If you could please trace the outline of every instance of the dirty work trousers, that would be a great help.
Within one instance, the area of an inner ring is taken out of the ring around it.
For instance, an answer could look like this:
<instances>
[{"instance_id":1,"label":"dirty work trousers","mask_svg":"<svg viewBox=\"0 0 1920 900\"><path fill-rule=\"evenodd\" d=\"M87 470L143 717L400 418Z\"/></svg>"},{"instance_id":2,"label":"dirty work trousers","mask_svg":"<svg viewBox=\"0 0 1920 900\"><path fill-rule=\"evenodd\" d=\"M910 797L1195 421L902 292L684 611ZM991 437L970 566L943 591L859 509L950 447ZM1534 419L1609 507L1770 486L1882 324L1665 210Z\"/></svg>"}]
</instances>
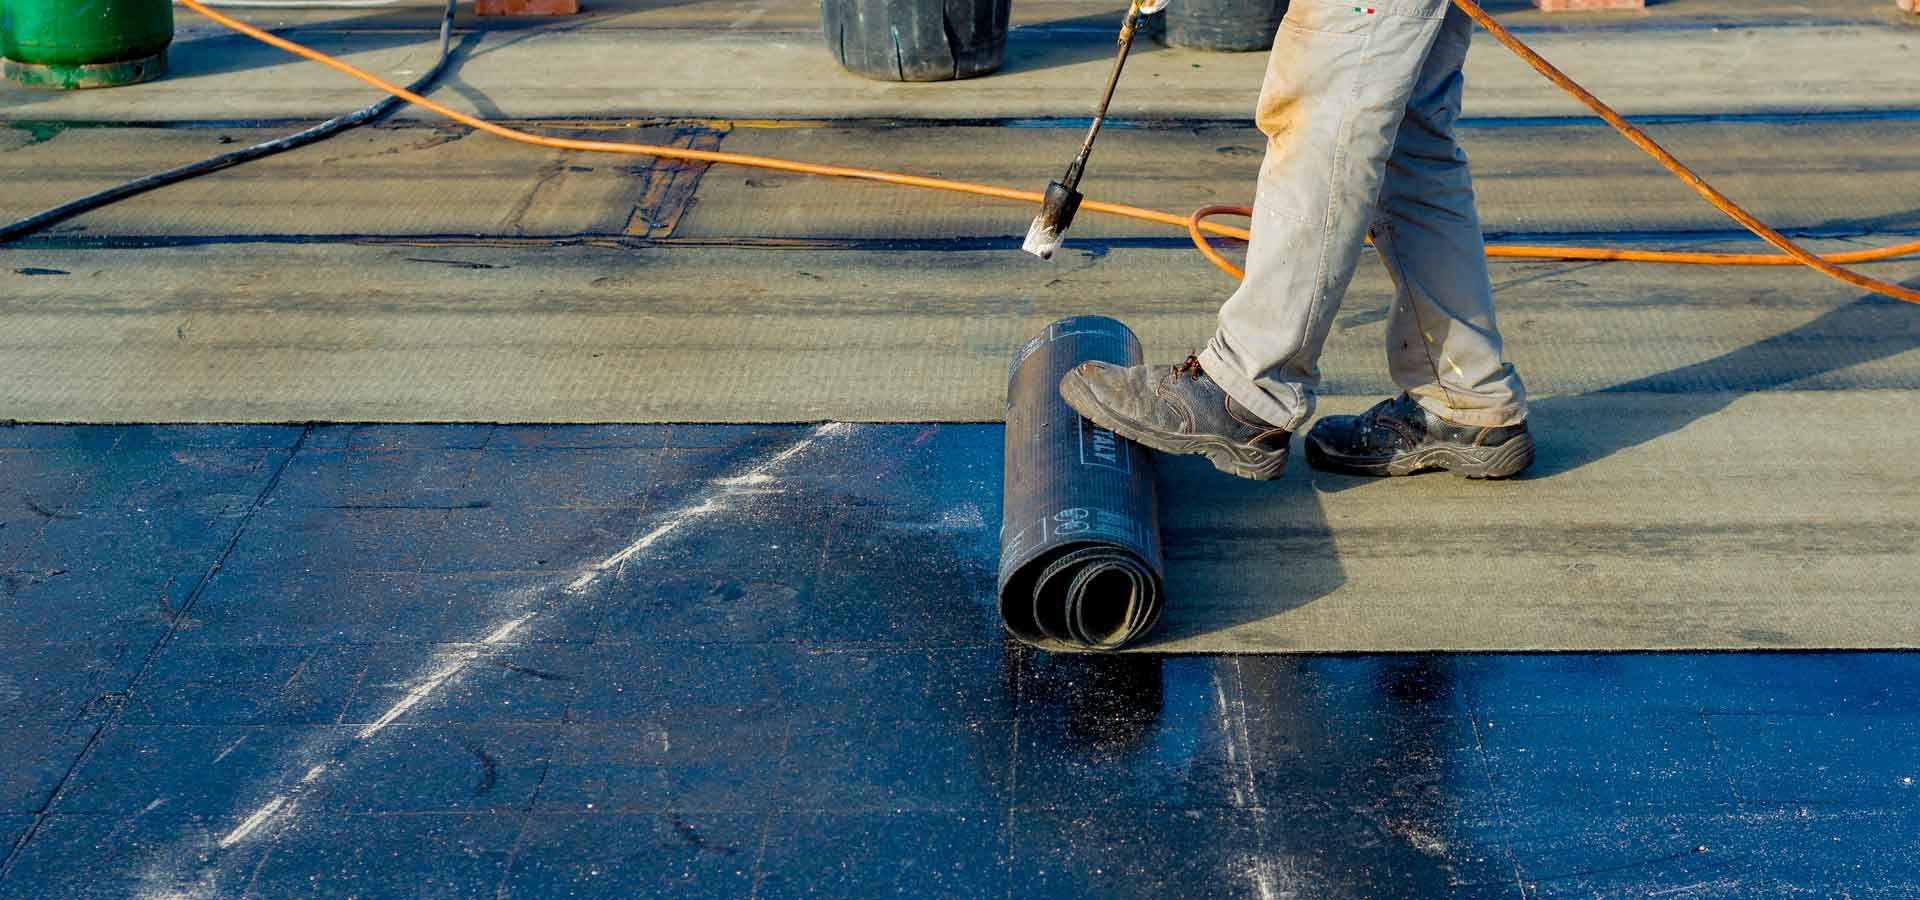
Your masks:
<instances>
[{"instance_id":1,"label":"dirty work trousers","mask_svg":"<svg viewBox=\"0 0 1920 900\"><path fill-rule=\"evenodd\" d=\"M1387 325L1388 365L1394 380L1430 412L1464 426L1499 426L1517 423L1527 415L1522 383L1503 356L1467 161L1452 132L1461 107L1463 65L1471 34L1471 20L1445 0L1388 0L1377 6L1354 6L1352 0L1293 0L1275 39L1255 119L1269 140L1257 187L1245 281L1220 309L1218 331L1200 356L1205 369L1234 399L1272 423L1296 431L1312 415L1320 354L1370 232L1397 289Z\"/></svg>"}]
</instances>

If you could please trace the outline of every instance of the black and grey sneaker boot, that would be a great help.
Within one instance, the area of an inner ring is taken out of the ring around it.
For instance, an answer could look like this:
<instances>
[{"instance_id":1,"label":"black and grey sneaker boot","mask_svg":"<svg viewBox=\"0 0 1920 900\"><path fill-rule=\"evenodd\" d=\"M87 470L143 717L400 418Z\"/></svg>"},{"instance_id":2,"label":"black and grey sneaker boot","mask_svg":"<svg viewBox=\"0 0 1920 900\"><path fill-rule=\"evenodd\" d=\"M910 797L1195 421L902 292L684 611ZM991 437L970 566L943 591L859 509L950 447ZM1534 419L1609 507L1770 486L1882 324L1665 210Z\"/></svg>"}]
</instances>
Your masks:
<instances>
[{"instance_id":1,"label":"black and grey sneaker boot","mask_svg":"<svg viewBox=\"0 0 1920 900\"><path fill-rule=\"evenodd\" d=\"M1090 361L1067 373L1060 386L1061 398L1090 421L1151 449L1174 454L1205 454L1217 469L1245 478L1269 481L1280 476L1288 456L1289 431L1266 423L1228 396L1202 369L1197 358L1191 356L1181 366L1147 366L1122 367Z\"/></svg>"},{"instance_id":2,"label":"black and grey sneaker boot","mask_svg":"<svg viewBox=\"0 0 1920 900\"><path fill-rule=\"evenodd\" d=\"M1454 424L1430 414L1406 393L1380 403L1358 416L1324 416L1311 428L1305 440L1308 463L1317 469L1369 476L1407 475L1442 468L1468 478L1504 478L1520 473L1533 462L1536 450L1525 423L1488 429Z\"/></svg>"}]
</instances>

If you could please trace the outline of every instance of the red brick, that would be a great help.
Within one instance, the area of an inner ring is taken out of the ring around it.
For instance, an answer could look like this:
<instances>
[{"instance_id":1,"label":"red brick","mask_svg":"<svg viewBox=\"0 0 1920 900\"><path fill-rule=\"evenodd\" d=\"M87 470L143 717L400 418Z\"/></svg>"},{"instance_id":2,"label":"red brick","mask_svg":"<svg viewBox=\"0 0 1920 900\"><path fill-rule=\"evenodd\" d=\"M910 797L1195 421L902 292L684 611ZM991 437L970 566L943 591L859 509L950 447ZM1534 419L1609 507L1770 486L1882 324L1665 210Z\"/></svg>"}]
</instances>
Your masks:
<instances>
[{"instance_id":1,"label":"red brick","mask_svg":"<svg viewBox=\"0 0 1920 900\"><path fill-rule=\"evenodd\" d=\"M1611 11L1644 9L1645 0L1534 0L1534 4L1544 12L1580 11ZM1911 2L1911 0L1902 0L1902 2Z\"/></svg>"},{"instance_id":2,"label":"red brick","mask_svg":"<svg viewBox=\"0 0 1920 900\"><path fill-rule=\"evenodd\" d=\"M578 0L476 0L476 13L481 16L557 16L572 15L579 12Z\"/></svg>"}]
</instances>

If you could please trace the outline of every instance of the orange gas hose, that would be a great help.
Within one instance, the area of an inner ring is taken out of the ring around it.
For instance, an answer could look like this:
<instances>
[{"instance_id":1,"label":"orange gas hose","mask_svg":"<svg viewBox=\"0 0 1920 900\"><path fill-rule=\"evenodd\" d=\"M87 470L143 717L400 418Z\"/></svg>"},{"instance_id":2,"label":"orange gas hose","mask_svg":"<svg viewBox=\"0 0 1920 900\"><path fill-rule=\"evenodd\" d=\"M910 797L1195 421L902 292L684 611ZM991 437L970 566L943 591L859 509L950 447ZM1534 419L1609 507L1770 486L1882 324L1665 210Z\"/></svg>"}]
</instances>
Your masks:
<instances>
[{"instance_id":1,"label":"orange gas hose","mask_svg":"<svg viewBox=\"0 0 1920 900\"><path fill-rule=\"evenodd\" d=\"M1642 262L1672 264L1743 266L1805 266L1800 259L1787 255L1699 252L1650 251L1552 245L1488 245L1485 252L1489 257L1533 259ZM1244 206L1210 205L1196 210L1188 219L1189 234L1199 252L1212 264L1235 279L1244 278L1244 272L1210 245L1202 231L1243 240L1251 239L1246 229L1227 228L1204 221L1215 215L1251 216L1253 209ZM1920 242L1825 255L1820 257L1829 263L1846 264L1886 260L1920 253ZM1891 295L1903 299L1909 299L1898 292Z\"/></svg>"},{"instance_id":2,"label":"orange gas hose","mask_svg":"<svg viewBox=\"0 0 1920 900\"><path fill-rule=\"evenodd\" d=\"M1806 264L1797 258L1785 255L1699 252L1643 251L1608 248L1546 245L1490 245L1485 249L1488 257L1533 259L1642 262L1674 264L1745 266L1800 266ZM1204 221L1215 215L1252 216L1253 209L1244 206L1210 205L1196 210L1188 219L1189 234L1195 246L1208 261L1235 279L1244 278L1244 272L1210 245L1203 231L1249 241L1250 233L1244 229L1224 228ZM1830 263L1845 264L1886 260L1920 253L1920 242L1826 255L1821 258Z\"/></svg>"},{"instance_id":3,"label":"orange gas hose","mask_svg":"<svg viewBox=\"0 0 1920 900\"><path fill-rule=\"evenodd\" d=\"M1849 271L1805 249L1759 220L1709 184L1645 133L1539 55L1493 19L1472 0L1452 0L1460 9L1535 70L1586 106L1714 206L1757 236L1798 262L1845 283L1912 303L1920 303L1920 291ZM1920 251L1918 242L1889 250ZM1684 258L1697 254L1677 254L1682 262L1693 261Z\"/></svg>"},{"instance_id":4,"label":"orange gas hose","mask_svg":"<svg viewBox=\"0 0 1920 900\"><path fill-rule=\"evenodd\" d=\"M1612 250L1603 248L1531 246L1489 246L1488 256L1553 259L1586 259L1728 265L1805 265L1851 285L1919 304L1920 291L1854 273L1834 264L1892 258L1920 252L1920 242L1823 258L1807 251L1745 211L1706 182L1641 131L1541 57L1487 15L1473 0L1453 0L1463 11L1536 70L1575 97L1727 215L1782 252L1786 256ZM180 4L225 27L279 49L322 64L446 118L497 137L555 149L650 156L855 179L961 193L1036 204L1044 198L1037 192L961 181L731 153L642 144L549 137L510 128L454 110L326 54L276 36L211 9L198 0L179 0ZM1248 231L1203 221L1207 215L1229 212L1247 214L1241 207L1206 207L1185 218L1166 212L1088 199L1080 209L1188 229L1203 254L1218 268L1240 279L1242 272L1205 243L1204 233L1247 240Z\"/></svg>"}]
</instances>

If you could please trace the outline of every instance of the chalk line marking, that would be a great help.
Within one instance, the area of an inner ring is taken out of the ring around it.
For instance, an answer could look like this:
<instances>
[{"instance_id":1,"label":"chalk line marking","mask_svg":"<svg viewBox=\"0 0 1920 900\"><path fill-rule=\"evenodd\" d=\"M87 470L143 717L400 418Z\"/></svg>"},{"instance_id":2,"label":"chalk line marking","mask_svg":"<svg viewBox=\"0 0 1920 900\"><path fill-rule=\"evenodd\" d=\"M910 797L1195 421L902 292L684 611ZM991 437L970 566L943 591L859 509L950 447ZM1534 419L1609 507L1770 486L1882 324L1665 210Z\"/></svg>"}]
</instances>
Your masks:
<instances>
[{"instance_id":1,"label":"chalk line marking","mask_svg":"<svg viewBox=\"0 0 1920 900\"><path fill-rule=\"evenodd\" d=\"M332 761L311 765L293 788L276 794L249 813L216 843L224 851L261 836L277 820L284 824L298 807L301 798L358 746L378 736L380 732L432 696L493 647L506 642L543 611L528 608L543 590L514 591L514 609L479 640L443 657L440 663L415 680L402 697L374 720L360 729L351 740L335 747L309 746L298 757L333 756ZM674 532L735 505L743 497L768 493L777 469L828 437L851 431L853 425L835 422L819 425L808 435L744 472L711 481L712 489L699 498L669 512L660 523L617 552L586 567L583 572L560 590L562 597L581 594L607 574L641 555ZM145 874L142 896L151 898L189 896L178 894L179 880L155 864ZM198 888L211 888L204 878Z\"/></svg>"},{"instance_id":2,"label":"chalk line marking","mask_svg":"<svg viewBox=\"0 0 1920 900\"><path fill-rule=\"evenodd\" d=\"M266 823L287 801L286 795L276 795L250 815L228 834L220 840L219 844L222 849L228 848L246 839Z\"/></svg>"},{"instance_id":3,"label":"chalk line marking","mask_svg":"<svg viewBox=\"0 0 1920 900\"><path fill-rule=\"evenodd\" d=\"M481 640L478 647L466 649L452 655L452 659L432 674L416 682L401 699L357 733L357 739L363 741L372 737L438 690L441 686L483 655L487 648L504 642L537 613L529 612L502 624Z\"/></svg>"},{"instance_id":4,"label":"chalk line marking","mask_svg":"<svg viewBox=\"0 0 1920 900\"><path fill-rule=\"evenodd\" d=\"M609 571L618 568L676 530L726 508L740 495L763 492L755 489L774 481L772 472L825 437L849 430L852 426L847 423L826 423L816 428L810 436L795 443L773 457L741 474L712 482L719 490L708 494L698 502L681 508L668 515L664 522L619 551L591 566L566 587L568 593L579 593L590 587Z\"/></svg>"}]
</instances>

